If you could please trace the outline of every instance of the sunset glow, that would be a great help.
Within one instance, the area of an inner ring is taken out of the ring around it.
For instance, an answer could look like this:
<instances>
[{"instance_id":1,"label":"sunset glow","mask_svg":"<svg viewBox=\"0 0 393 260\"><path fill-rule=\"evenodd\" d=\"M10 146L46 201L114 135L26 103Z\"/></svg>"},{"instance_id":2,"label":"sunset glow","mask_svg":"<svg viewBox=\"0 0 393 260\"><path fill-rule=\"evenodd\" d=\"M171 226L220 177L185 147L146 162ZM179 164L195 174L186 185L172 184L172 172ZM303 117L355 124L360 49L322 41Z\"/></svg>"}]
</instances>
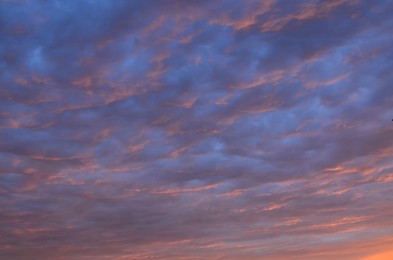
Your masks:
<instances>
[{"instance_id":1,"label":"sunset glow","mask_svg":"<svg viewBox=\"0 0 393 260\"><path fill-rule=\"evenodd\" d=\"M384 0L93 0L0 0L0 260L260 260L393 260L393 1Z\"/></svg>"}]
</instances>

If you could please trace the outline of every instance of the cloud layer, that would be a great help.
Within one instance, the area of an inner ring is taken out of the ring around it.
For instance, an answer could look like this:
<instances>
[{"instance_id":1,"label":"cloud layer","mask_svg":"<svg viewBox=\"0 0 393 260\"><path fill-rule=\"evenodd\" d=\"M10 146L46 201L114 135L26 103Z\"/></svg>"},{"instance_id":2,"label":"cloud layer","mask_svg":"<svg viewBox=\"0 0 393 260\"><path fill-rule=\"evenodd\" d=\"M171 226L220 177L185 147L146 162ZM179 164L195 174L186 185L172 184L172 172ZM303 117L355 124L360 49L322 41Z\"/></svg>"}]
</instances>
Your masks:
<instances>
[{"instance_id":1,"label":"cloud layer","mask_svg":"<svg viewBox=\"0 0 393 260\"><path fill-rule=\"evenodd\" d=\"M393 4L389 1L334 0L330 1L233 0L215 1L148 0L144 1L3 1L0 5L0 231L0 258L5 259L292 259L358 259L386 251L393 243L393 81L392 18Z\"/></svg>"}]
</instances>

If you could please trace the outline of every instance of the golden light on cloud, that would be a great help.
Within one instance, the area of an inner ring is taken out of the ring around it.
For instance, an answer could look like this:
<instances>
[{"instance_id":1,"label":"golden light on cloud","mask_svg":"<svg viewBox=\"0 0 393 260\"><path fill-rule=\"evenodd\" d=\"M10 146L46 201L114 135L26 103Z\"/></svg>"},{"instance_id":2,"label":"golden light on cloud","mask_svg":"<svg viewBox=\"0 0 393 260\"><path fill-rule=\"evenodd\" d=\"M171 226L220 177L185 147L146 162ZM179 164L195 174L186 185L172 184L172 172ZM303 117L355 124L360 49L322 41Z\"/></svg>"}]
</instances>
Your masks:
<instances>
[{"instance_id":1,"label":"golden light on cloud","mask_svg":"<svg viewBox=\"0 0 393 260\"><path fill-rule=\"evenodd\" d=\"M178 0L112 1L0 0L0 260L144 259L307 260L393 260L393 109L393 62L393 38L388 32L393 26L393 1L317 0L184 1Z\"/></svg>"},{"instance_id":2,"label":"golden light on cloud","mask_svg":"<svg viewBox=\"0 0 393 260\"><path fill-rule=\"evenodd\" d=\"M393 258L393 250L391 251L387 251L380 253L378 253L374 255L368 256L364 258L361 258L361 260L392 260Z\"/></svg>"}]
</instances>

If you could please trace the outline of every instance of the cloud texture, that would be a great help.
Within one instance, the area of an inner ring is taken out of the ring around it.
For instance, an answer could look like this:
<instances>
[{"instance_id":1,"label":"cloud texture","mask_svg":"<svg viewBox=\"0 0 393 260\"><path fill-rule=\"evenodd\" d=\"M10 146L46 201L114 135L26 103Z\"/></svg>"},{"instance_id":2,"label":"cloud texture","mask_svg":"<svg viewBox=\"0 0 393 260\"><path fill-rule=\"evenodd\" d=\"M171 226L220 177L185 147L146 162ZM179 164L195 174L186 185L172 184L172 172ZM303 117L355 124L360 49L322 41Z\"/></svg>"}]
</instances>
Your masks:
<instances>
[{"instance_id":1,"label":"cloud texture","mask_svg":"<svg viewBox=\"0 0 393 260\"><path fill-rule=\"evenodd\" d=\"M84 260L91 259L360 259L386 251L393 245L393 55L393 5L391 1L334 0L328 1L251 0L197 1L166 0L120 1L99 0L93 1L2 1L0 8L0 259L20 259Z\"/></svg>"}]
</instances>

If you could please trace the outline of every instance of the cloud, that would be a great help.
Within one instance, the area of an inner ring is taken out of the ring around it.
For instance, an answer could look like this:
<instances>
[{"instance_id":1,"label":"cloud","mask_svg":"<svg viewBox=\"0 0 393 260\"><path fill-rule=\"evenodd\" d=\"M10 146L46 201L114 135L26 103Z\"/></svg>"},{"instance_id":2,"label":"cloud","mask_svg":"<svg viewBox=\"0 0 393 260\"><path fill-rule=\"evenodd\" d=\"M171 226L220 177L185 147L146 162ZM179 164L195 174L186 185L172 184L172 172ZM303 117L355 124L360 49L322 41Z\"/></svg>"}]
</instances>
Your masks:
<instances>
[{"instance_id":1,"label":"cloud","mask_svg":"<svg viewBox=\"0 0 393 260\"><path fill-rule=\"evenodd\" d=\"M391 3L387 1L245 1L93 1L2 1L0 9L0 69L0 224L0 259L333 259L368 259L375 252L383 252L392 234L392 213L390 209L392 193L392 98Z\"/></svg>"},{"instance_id":2,"label":"cloud","mask_svg":"<svg viewBox=\"0 0 393 260\"><path fill-rule=\"evenodd\" d=\"M386 252L379 253L371 256L369 256L361 259L364 260L378 260L391 259L393 256L393 252L391 251L388 251Z\"/></svg>"}]
</instances>

